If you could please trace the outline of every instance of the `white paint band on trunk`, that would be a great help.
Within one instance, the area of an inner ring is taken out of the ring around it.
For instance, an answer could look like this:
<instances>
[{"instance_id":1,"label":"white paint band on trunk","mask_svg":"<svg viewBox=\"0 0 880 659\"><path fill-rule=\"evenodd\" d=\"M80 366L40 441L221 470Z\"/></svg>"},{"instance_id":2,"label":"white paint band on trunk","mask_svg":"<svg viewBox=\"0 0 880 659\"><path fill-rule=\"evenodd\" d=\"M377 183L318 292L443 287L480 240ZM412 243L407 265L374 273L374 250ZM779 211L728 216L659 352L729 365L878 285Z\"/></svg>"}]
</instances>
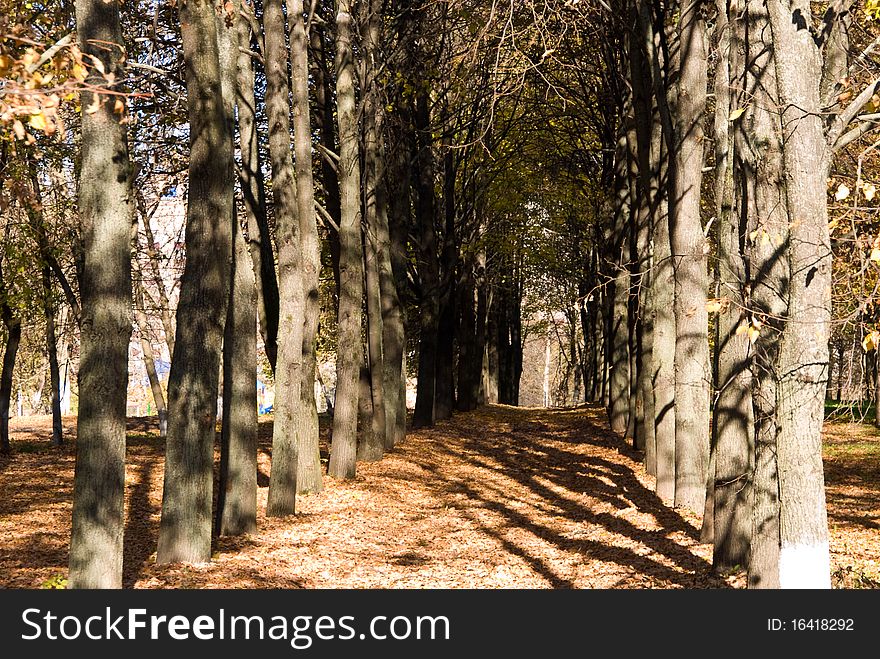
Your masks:
<instances>
[{"instance_id":1,"label":"white paint band on trunk","mask_svg":"<svg viewBox=\"0 0 880 659\"><path fill-rule=\"evenodd\" d=\"M831 588L830 567L830 556L828 543L784 545L780 549L779 569L780 589L826 589Z\"/></svg>"}]
</instances>

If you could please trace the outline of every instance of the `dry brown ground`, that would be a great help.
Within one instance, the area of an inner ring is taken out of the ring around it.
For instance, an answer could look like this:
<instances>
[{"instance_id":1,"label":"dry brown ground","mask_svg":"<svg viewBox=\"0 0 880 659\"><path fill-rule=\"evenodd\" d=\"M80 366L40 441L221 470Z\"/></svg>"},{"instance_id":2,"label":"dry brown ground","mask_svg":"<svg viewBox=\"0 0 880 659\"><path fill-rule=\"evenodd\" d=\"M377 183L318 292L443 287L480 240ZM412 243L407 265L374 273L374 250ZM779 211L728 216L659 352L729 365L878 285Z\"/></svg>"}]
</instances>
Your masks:
<instances>
[{"instance_id":1,"label":"dry brown ground","mask_svg":"<svg viewBox=\"0 0 880 659\"><path fill-rule=\"evenodd\" d=\"M380 462L360 465L355 482L325 481L324 493L298 498L299 513L292 519L259 519L259 532L251 537L216 540L213 562L206 566L158 566L154 563L163 476L163 451L151 419L131 419L129 437L124 585L139 588L423 588L560 588L718 588L742 586L742 576L716 577L710 570L711 548L698 543L697 518L661 504L634 451L608 430L599 409L541 410L493 406L455 417L431 430L410 432L405 442ZM12 420L14 457L0 460L0 588L35 588L54 576L66 574L74 458L73 442L58 450L47 445L48 420L32 417ZM879 436L865 426L829 425L826 468L835 582L844 587L878 585L880 562ZM259 503L263 510L267 494L271 424L261 424ZM64 420L68 436L75 434L75 418Z\"/></svg>"}]
</instances>

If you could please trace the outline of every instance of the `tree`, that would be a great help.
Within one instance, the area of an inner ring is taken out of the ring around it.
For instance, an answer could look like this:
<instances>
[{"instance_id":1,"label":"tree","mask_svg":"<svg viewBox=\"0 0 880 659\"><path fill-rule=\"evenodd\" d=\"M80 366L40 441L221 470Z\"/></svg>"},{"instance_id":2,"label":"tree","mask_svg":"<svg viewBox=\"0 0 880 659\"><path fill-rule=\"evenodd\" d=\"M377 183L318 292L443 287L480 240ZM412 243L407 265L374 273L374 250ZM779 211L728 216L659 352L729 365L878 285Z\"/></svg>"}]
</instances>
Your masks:
<instances>
[{"instance_id":1,"label":"tree","mask_svg":"<svg viewBox=\"0 0 880 659\"><path fill-rule=\"evenodd\" d=\"M276 390L272 461L267 512L271 516L294 515L297 487L298 445L297 441L302 403L304 306L303 263L297 184L291 158L291 139L287 35L283 0L269 0L264 3L263 23L267 69L266 107L269 120L269 145L272 170L272 190L275 215L280 299L278 357L276 367Z\"/></svg>"},{"instance_id":2,"label":"tree","mask_svg":"<svg viewBox=\"0 0 880 659\"><path fill-rule=\"evenodd\" d=\"M232 248L233 186L234 178L231 124L223 103L216 19L213 3L207 0L189 0L180 6L180 23L186 75L190 152L188 200L186 216L186 264L182 278L176 320L176 337L168 388L169 421L163 496L157 559L159 563L183 562L202 563L211 559L213 444L215 439L221 350L228 302Z\"/></svg>"},{"instance_id":3,"label":"tree","mask_svg":"<svg viewBox=\"0 0 880 659\"><path fill-rule=\"evenodd\" d=\"M339 227L340 255L340 277L337 354L337 385L330 459L328 473L335 478L354 478L356 469L356 444L357 414L360 366L363 360L361 334L363 282L361 227L360 172L354 79L354 55L351 44L352 18L350 1L336 0L336 75L337 111L340 149L339 153L338 170L341 200L341 219Z\"/></svg>"},{"instance_id":4,"label":"tree","mask_svg":"<svg viewBox=\"0 0 880 659\"><path fill-rule=\"evenodd\" d=\"M80 349L78 430L69 567L69 586L73 588L119 588L122 582L128 346L131 333L130 317L131 287L130 234L134 210L126 130L126 102L117 83L123 79L125 54L118 5L97 0L76 0L77 30L80 50L94 58L88 82L102 92L82 91L82 158L79 193L79 207L83 248L81 345ZM95 104L95 112L87 111Z\"/></svg>"}]
</instances>

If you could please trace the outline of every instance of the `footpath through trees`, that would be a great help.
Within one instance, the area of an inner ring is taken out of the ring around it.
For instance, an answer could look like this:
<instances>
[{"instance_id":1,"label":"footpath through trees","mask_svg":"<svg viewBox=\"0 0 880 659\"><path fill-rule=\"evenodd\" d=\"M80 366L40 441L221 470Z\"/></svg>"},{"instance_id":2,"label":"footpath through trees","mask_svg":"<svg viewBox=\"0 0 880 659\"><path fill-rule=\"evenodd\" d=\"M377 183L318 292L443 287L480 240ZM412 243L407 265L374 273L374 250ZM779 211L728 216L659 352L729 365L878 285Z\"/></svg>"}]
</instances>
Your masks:
<instances>
[{"instance_id":1,"label":"footpath through trees","mask_svg":"<svg viewBox=\"0 0 880 659\"><path fill-rule=\"evenodd\" d=\"M653 491L653 478L644 473L641 454L608 428L603 408L597 406L552 410L488 406L437 424L433 429L414 431L380 462L362 464L354 481L326 480L323 494L300 497L295 518L264 518L271 448L271 423L261 423L258 484L258 534L214 540L210 565L156 565L155 558L162 490L164 456L154 419L129 419L123 586L142 588L344 588L507 587L540 588L707 588L744 587L744 576L719 577L711 572L711 545L700 544L697 515L665 506ZM65 418L65 432L72 440L63 447L50 447L51 419L45 416L12 419L14 459L0 460L0 588L34 588L66 572L75 448L75 418ZM843 587L880 586L880 543L876 543L880 498L880 461L880 439L869 425L827 423L825 458L834 585ZM321 461L327 461L327 421L321 418Z\"/></svg>"}]
</instances>

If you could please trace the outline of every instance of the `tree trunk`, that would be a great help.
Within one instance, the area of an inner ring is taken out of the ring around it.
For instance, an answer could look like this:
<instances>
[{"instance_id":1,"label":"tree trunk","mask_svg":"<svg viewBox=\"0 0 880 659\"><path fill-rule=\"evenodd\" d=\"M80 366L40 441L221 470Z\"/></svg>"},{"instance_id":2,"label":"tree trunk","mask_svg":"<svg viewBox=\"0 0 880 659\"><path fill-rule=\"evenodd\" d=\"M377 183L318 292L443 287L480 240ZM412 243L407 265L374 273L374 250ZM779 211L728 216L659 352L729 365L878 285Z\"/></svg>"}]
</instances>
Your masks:
<instances>
[{"instance_id":1,"label":"tree trunk","mask_svg":"<svg viewBox=\"0 0 880 659\"><path fill-rule=\"evenodd\" d=\"M748 319L744 310L748 296L746 290L746 269L741 246L745 244L747 216L734 206L734 137L730 128L729 114L742 103L742 95L735 93L741 83L739 71L743 61L743 30L738 22L728 22L727 0L718 0L719 55L714 86L716 95L715 124L715 205L717 229L720 310L717 317L715 347L715 403L713 414L714 471L709 473L712 484L713 568L720 572L747 567L749 560L753 495L752 488L754 437L750 343L747 334L738 330ZM739 12L739 0L733 0L730 12ZM734 75L738 86L732 86Z\"/></svg>"},{"instance_id":2,"label":"tree trunk","mask_svg":"<svg viewBox=\"0 0 880 659\"><path fill-rule=\"evenodd\" d=\"M440 276L434 225L436 213L436 203L434 187L434 160L431 134L429 100L425 92L418 95L415 119L417 150L417 195L416 230L418 253L417 264L421 287L421 298L419 308L418 386L412 427L418 428L433 426L435 419L436 382L440 309Z\"/></svg>"},{"instance_id":3,"label":"tree trunk","mask_svg":"<svg viewBox=\"0 0 880 659\"><path fill-rule=\"evenodd\" d=\"M629 272L629 243L627 230L630 200L629 195L626 134L622 132L618 139L615 155L615 193L611 234L612 252L618 260L614 265L613 282L612 311L610 315L609 348L610 370L608 415L612 430L625 437L629 424L630 363L628 326Z\"/></svg>"},{"instance_id":4,"label":"tree trunk","mask_svg":"<svg viewBox=\"0 0 880 659\"><path fill-rule=\"evenodd\" d=\"M375 235L370 235L369 218L363 239L367 319L367 350L368 362L361 371L360 380L360 396L367 395L369 399L369 405L366 400L359 403L359 416L361 417L362 437L358 444L358 460L374 461L382 459L387 441L385 401L383 376L384 372L382 315L376 239ZM375 209L370 209L371 202L367 199L367 213L375 216ZM368 157L367 168L375 165ZM372 177L367 173L367 181Z\"/></svg>"},{"instance_id":5,"label":"tree trunk","mask_svg":"<svg viewBox=\"0 0 880 659\"><path fill-rule=\"evenodd\" d=\"M165 398L156 369L152 343L148 334L149 330L149 321L144 310L143 284L139 280L136 285L136 300L135 313L138 329L138 333L142 351L144 364L148 377L154 402L156 406L159 422L160 438L167 438L167 410Z\"/></svg>"},{"instance_id":6,"label":"tree trunk","mask_svg":"<svg viewBox=\"0 0 880 659\"><path fill-rule=\"evenodd\" d=\"M45 336L50 378L51 396L52 430L51 442L53 446L61 446L63 442L63 432L61 412L61 384L57 346L55 307L52 290L49 267L43 266L42 271L42 280L44 300L44 314L46 329Z\"/></svg>"},{"instance_id":7,"label":"tree trunk","mask_svg":"<svg viewBox=\"0 0 880 659\"><path fill-rule=\"evenodd\" d=\"M779 419L778 456L780 511L780 553L779 576L781 588L830 588L830 557L822 453L825 384L828 376L828 340L830 332L832 258L828 225L826 180L829 156L826 145L819 89L822 78L822 54L811 35L811 5L805 0L784 3L779 0L769 0L767 5L776 58L775 64L785 138L783 152L785 201L792 221L790 231L790 294L788 318L781 336L779 355Z\"/></svg>"},{"instance_id":8,"label":"tree trunk","mask_svg":"<svg viewBox=\"0 0 880 659\"><path fill-rule=\"evenodd\" d=\"M122 584L124 511L126 406L131 294L131 225L134 214L126 128L110 102L104 101L96 113L83 112L80 185L78 200L83 252L81 291L81 316L78 425L69 565L69 588L119 588ZM117 81L125 78L121 65L124 51L118 5L97 0L76 0L77 34L81 51L101 60L106 72L113 72ZM105 86L104 77L93 71L89 84ZM83 109L92 105L92 94L83 91L81 102Z\"/></svg>"},{"instance_id":9,"label":"tree trunk","mask_svg":"<svg viewBox=\"0 0 880 659\"><path fill-rule=\"evenodd\" d=\"M256 532L257 488L257 439L258 427L256 377L257 368L256 349L257 315L255 273L234 205L230 217L233 248L229 294L223 344L223 387L220 465L217 500L216 527L219 535L239 535ZM223 99L230 132L234 132L237 79L237 34L234 26L227 26L224 20L218 17L217 24Z\"/></svg>"},{"instance_id":10,"label":"tree trunk","mask_svg":"<svg viewBox=\"0 0 880 659\"><path fill-rule=\"evenodd\" d=\"M386 177L388 196L388 234L386 239L379 226L380 258L380 285L382 296L384 361L387 372L386 385L388 425L386 431L393 447L405 438L407 407L405 355L406 343L406 308L404 302L407 292L407 244L411 221L411 175L410 156L412 148L407 139L412 136L406 122L406 114L398 107L396 122L387 124L386 137L389 144ZM387 263L385 248L380 245L387 240L388 244Z\"/></svg>"},{"instance_id":11,"label":"tree trunk","mask_svg":"<svg viewBox=\"0 0 880 659\"><path fill-rule=\"evenodd\" d=\"M223 347L223 408L221 434L221 457L217 504L217 531L219 535L239 535L257 532L257 453L258 431L256 383L256 333L257 311L255 278L249 253L237 219L233 220L234 258L230 297Z\"/></svg>"},{"instance_id":12,"label":"tree trunk","mask_svg":"<svg viewBox=\"0 0 880 659\"><path fill-rule=\"evenodd\" d=\"M0 370L0 453L6 454L10 453L9 430L9 420L13 382L14 367L22 333L21 320L15 316L11 307L8 302L8 293L2 270L2 259L0 259L0 316L7 333L5 346L3 352L2 370Z\"/></svg>"},{"instance_id":13,"label":"tree trunk","mask_svg":"<svg viewBox=\"0 0 880 659\"><path fill-rule=\"evenodd\" d=\"M744 326L753 328L753 359L754 459L752 528L748 577L749 588L779 588L779 487L777 461L779 431L778 407L779 399L778 367L780 336L785 320L790 292L787 246L790 218L786 209L783 173L783 127L780 121L774 45L768 27L766 6L756 0L748 0L743 65L742 102L750 101L737 125L734 157L736 197L743 206L737 213L746 219L745 236L740 238L747 246L751 313Z\"/></svg>"},{"instance_id":14,"label":"tree trunk","mask_svg":"<svg viewBox=\"0 0 880 659\"><path fill-rule=\"evenodd\" d=\"M274 372L277 361L277 341L279 310L279 293L271 234L267 216L264 178L262 169L256 122L255 77L252 56L241 49L250 49L252 33L250 22L241 14L241 0L232 0L236 16L237 54L237 93L236 98L241 164L239 179L247 221L247 241L256 281L258 322L267 358Z\"/></svg>"},{"instance_id":15,"label":"tree trunk","mask_svg":"<svg viewBox=\"0 0 880 659\"><path fill-rule=\"evenodd\" d=\"M337 95L337 110L340 148L338 170L340 187L341 217L339 234L340 244L340 278L337 353L337 390L329 470L331 477L353 479L356 471L357 417L360 368L363 361L361 336L363 285L363 264L361 233L360 172L353 57L351 38L352 20L350 0L336 0L337 49L336 53Z\"/></svg>"},{"instance_id":16,"label":"tree trunk","mask_svg":"<svg viewBox=\"0 0 880 659\"><path fill-rule=\"evenodd\" d=\"M189 0L180 7L181 31L186 74L190 140L189 188L186 221L186 265L182 276L176 321L177 331L168 388L169 418L163 498L157 557L157 563L187 562L204 563L211 558L213 448L215 439L221 351L228 301L232 247L231 225L234 176L233 141L222 97L216 19L213 3L203 0Z\"/></svg>"},{"instance_id":17,"label":"tree trunk","mask_svg":"<svg viewBox=\"0 0 880 659\"><path fill-rule=\"evenodd\" d=\"M306 34L303 11L303 0L290 0L288 15L291 25L290 37L293 111L293 122L295 137L295 160L300 239L302 254L302 279L304 292L301 403L296 412L297 443L298 447L297 493L319 493L322 489L322 471L319 446L319 429L315 389L317 360L316 345L320 307L319 291L320 257L320 246L318 238L312 164L312 135L309 102L308 38Z\"/></svg>"},{"instance_id":18,"label":"tree trunk","mask_svg":"<svg viewBox=\"0 0 880 659\"><path fill-rule=\"evenodd\" d=\"M298 213L298 192L291 155L291 133L288 75L288 54L283 0L265 0L263 20L267 68L266 108L269 121L269 146L272 169L272 189L276 223L276 242L278 250L279 292L279 334L271 472L267 505L267 516L283 516L294 514L298 484L298 447L299 411L302 407L304 306L302 238Z\"/></svg>"},{"instance_id":19,"label":"tree trunk","mask_svg":"<svg viewBox=\"0 0 880 659\"><path fill-rule=\"evenodd\" d=\"M711 381L708 350L708 313L706 308L708 288L707 261L708 246L701 225L700 204L703 158L703 139L702 122L706 102L708 65L705 38L705 25L698 2L689 0L682 4L678 28L680 55L680 74L678 84L675 149L672 154L674 173L672 191L675 201L670 217L670 239L675 275L675 311L676 325L675 376L676 435L675 442L675 505L685 507L700 515L704 510L709 451L709 390Z\"/></svg>"},{"instance_id":20,"label":"tree trunk","mask_svg":"<svg viewBox=\"0 0 880 659\"><path fill-rule=\"evenodd\" d=\"M454 155L449 144L444 144L446 150L443 160L443 204L445 228L443 238L441 270L441 291L440 314L438 322L437 353L435 384L435 419L439 420L451 418L455 401L454 367L455 359L455 341L457 318L456 308L457 296L457 280L458 250L456 246L456 210L455 187L456 170Z\"/></svg>"}]
</instances>

